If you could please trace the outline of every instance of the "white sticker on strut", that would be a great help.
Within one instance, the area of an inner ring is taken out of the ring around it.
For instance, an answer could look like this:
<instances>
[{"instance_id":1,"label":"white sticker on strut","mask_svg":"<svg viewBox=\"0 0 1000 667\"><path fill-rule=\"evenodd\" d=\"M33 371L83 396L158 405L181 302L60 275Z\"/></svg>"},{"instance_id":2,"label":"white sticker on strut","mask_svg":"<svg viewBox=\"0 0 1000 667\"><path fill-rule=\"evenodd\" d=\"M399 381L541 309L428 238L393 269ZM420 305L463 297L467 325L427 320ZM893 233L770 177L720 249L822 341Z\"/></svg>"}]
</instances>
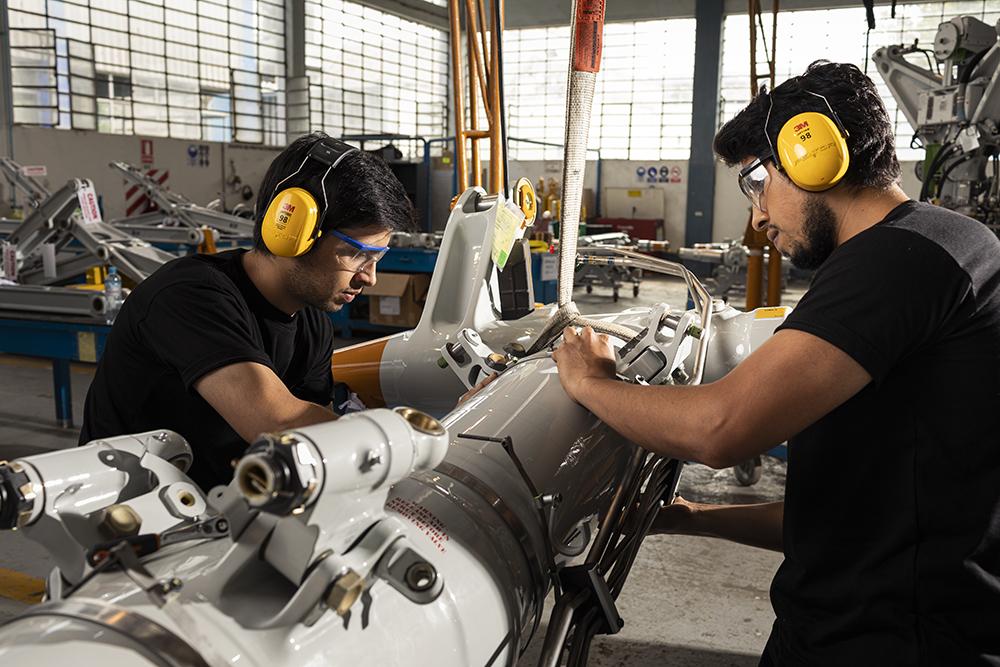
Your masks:
<instances>
[{"instance_id":1,"label":"white sticker on strut","mask_svg":"<svg viewBox=\"0 0 1000 667\"><path fill-rule=\"evenodd\" d=\"M84 224L90 224L102 222L102 219L98 203L96 192L92 184L88 183L80 188L77 193Z\"/></svg>"}]
</instances>

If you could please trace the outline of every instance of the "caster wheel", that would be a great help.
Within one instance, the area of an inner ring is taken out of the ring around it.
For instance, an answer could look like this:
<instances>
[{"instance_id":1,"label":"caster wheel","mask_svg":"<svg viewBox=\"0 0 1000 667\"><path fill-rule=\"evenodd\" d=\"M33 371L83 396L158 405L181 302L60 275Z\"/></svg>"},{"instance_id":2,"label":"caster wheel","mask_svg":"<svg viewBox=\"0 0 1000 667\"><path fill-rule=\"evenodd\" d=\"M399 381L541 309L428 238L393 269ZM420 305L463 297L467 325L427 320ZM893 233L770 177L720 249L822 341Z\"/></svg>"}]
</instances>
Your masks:
<instances>
[{"instance_id":1,"label":"caster wheel","mask_svg":"<svg viewBox=\"0 0 1000 667\"><path fill-rule=\"evenodd\" d=\"M617 290L613 292L613 300L614 302L618 302L619 298L619 294Z\"/></svg>"},{"instance_id":2,"label":"caster wheel","mask_svg":"<svg viewBox=\"0 0 1000 667\"><path fill-rule=\"evenodd\" d=\"M632 289L633 295L633 297L638 297L639 293L639 287L637 286L633 286L633 291Z\"/></svg>"},{"instance_id":3,"label":"caster wheel","mask_svg":"<svg viewBox=\"0 0 1000 667\"><path fill-rule=\"evenodd\" d=\"M586 284L586 292L587 294L591 294L593 290L593 289L592 285L588 284L587 286Z\"/></svg>"},{"instance_id":4,"label":"caster wheel","mask_svg":"<svg viewBox=\"0 0 1000 667\"><path fill-rule=\"evenodd\" d=\"M733 472L737 482L741 486L751 486L757 483L761 479L763 468L760 456L737 465L733 467Z\"/></svg>"}]
</instances>

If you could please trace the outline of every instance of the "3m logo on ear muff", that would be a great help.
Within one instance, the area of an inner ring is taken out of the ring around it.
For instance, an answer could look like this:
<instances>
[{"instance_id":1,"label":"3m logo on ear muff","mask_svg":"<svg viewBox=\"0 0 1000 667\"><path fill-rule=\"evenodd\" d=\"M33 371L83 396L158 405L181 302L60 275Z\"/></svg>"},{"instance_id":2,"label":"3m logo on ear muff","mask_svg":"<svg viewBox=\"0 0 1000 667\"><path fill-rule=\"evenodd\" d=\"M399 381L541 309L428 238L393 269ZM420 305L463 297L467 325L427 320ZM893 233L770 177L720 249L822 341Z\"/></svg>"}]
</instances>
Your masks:
<instances>
[{"instance_id":1,"label":"3m logo on ear muff","mask_svg":"<svg viewBox=\"0 0 1000 667\"><path fill-rule=\"evenodd\" d=\"M322 234L322 227L328 208L326 181L329 175L345 156L358 149L339 141L327 138L316 142L296 171L283 179L277 184L262 221L261 236L266 247L272 254L282 257L298 257L308 252ZM300 187L290 187L280 190L280 186L296 176L310 158L328 166L321 180L324 201L321 214L317 200L310 192Z\"/></svg>"},{"instance_id":2,"label":"3m logo on ear muff","mask_svg":"<svg viewBox=\"0 0 1000 667\"><path fill-rule=\"evenodd\" d=\"M301 188L295 187L282 190L271 201L265 215L261 230L262 239L270 252L280 257L297 257L308 251L318 236L317 223L319 219L319 208L315 199L309 192Z\"/></svg>"},{"instance_id":3,"label":"3m logo on ear muff","mask_svg":"<svg viewBox=\"0 0 1000 667\"><path fill-rule=\"evenodd\" d=\"M850 165L850 157L846 140L849 136L845 128L825 97L810 91L803 91L823 100L831 114L810 111L797 114L788 120L778 133L772 146L775 161L779 169L784 172L795 185L810 192L820 192L832 188L842 180ZM771 96L765 127L765 134L771 144L767 127L773 107L773 96Z\"/></svg>"},{"instance_id":4,"label":"3m logo on ear muff","mask_svg":"<svg viewBox=\"0 0 1000 667\"><path fill-rule=\"evenodd\" d=\"M818 112L807 112L798 114L787 121L778 134L775 143L776 159L791 180L800 188L813 192L824 191L838 184L847 171L850 159L846 142L837 124L826 115Z\"/></svg>"}]
</instances>

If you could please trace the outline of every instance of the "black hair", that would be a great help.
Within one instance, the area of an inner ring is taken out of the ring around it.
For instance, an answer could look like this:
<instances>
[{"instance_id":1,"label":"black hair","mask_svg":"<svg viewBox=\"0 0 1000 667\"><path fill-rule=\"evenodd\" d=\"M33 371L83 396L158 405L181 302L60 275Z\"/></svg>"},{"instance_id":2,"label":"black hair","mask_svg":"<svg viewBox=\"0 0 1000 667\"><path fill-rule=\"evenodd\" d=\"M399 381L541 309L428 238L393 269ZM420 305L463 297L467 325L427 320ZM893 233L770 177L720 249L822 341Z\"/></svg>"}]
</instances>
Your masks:
<instances>
[{"instance_id":1,"label":"black hair","mask_svg":"<svg viewBox=\"0 0 1000 667\"><path fill-rule=\"evenodd\" d=\"M315 197L323 216L323 185L330 205L323 222L323 230L346 229L375 225L390 231L413 231L415 227L413 207L401 183L380 157L363 151L355 151L348 153L323 182L327 166L314 159L303 161L316 143L330 138L324 132L314 132L297 138L273 160L260 185L255 212L254 243L257 249L268 252L260 234L263 220L278 184L302 166L300 173L280 187L302 187Z\"/></svg>"},{"instance_id":2,"label":"black hair","mask_svg":"<svg viewBox=\"0 0 1000 667\"><path fill-rule=\"evenodd\" d=\"M818 60L809 65L805 72L782 83L769 93L758 94L749 104L719 130L714 139L714 152L730 167L748 158L770 155L775 137L788 119L801 112L816 111L829 114L824 101L809 92L824 95L848 132L847 144L851 162L843 180L848 186L884 189L899 181L900 167L895 151L892 125L874 83L854 65ZM773 100L773 105L765 136L765 120Z\"/></svg>"}]
</instances>

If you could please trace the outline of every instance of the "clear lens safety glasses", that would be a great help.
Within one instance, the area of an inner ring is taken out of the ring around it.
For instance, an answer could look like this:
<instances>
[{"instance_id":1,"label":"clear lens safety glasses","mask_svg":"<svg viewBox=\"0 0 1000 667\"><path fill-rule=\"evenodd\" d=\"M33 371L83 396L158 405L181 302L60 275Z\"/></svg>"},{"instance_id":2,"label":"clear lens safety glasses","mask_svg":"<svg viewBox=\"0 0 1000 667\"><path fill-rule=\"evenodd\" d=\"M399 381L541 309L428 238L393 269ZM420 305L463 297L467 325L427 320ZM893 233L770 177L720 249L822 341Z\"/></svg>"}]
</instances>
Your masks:
<instances>
[{"instance_id":1,"label":"clear lens safety glasses","mask_svg":"<svg viewBox=\"0 0 1000 667\"><path fill-rule=\"evenodd\" d=\"M742 192L750 201L753 206L763 213L767 211L764 199L764 194L769 175L764 163L771 157L762 158L758 157L750 164L739 172L739 185Z\"/></svg>"},{"instance_id":2,"label":"clear lens safety glasses","mask_svg":"<svg viewBox=\"0 0 1000 667\"><path fill-rule=\"evenodd\" d=\"M354 271L360 271L378 262L390 248L386 246L377 246L366 244L336 230L331 230L330 233L350 246L349 250L343 254L345 266Z\"/></svg>"}]
</instances>

